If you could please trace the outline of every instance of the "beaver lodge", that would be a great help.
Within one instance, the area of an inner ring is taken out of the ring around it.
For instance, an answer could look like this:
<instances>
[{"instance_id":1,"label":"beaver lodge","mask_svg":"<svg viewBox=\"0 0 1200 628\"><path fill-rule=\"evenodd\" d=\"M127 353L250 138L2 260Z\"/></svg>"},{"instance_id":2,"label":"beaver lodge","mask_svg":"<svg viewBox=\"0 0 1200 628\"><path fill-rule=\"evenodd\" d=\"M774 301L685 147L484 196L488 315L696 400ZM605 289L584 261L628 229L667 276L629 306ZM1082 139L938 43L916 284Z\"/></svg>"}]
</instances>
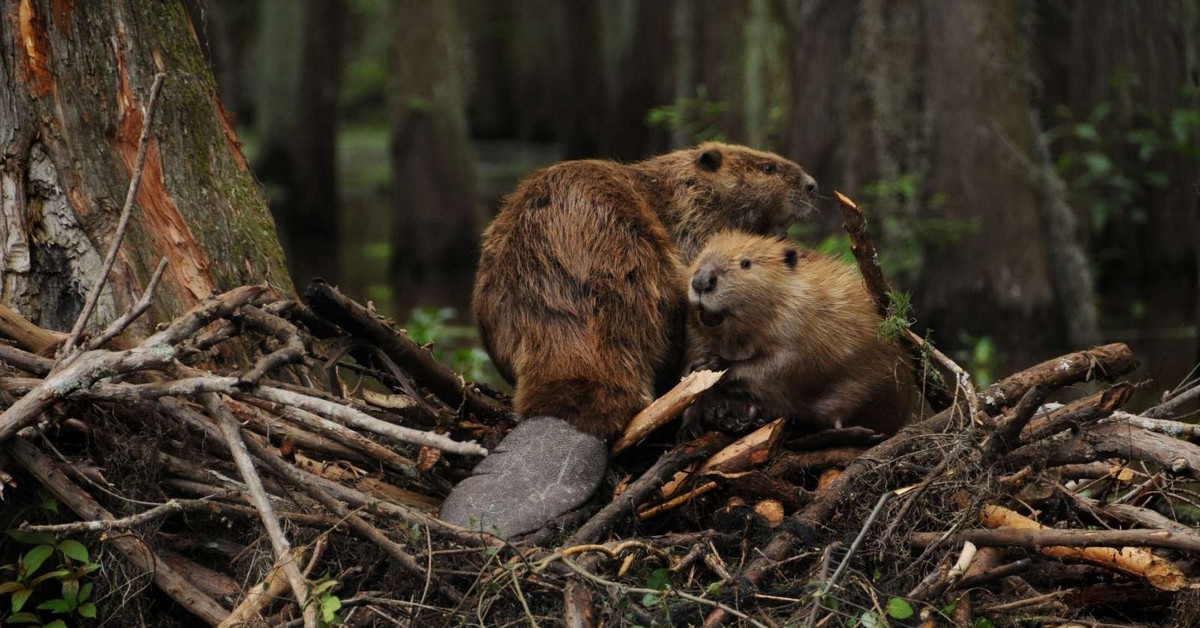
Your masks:
<instances>
[{"instance_id":1,"label":"beaver lodge","mask_svg":"<svg viewBox=\"0 0 1200 628\"><path fill-rule=\"evenodd\" d=\"M959 366L901 325L897 334L911 349L931 411L887 440L861 428L795 434L780 420L740 438L715 432L676 444L671 421L721 373L697 372L641 413L615 445L610 481L583 508L511 542L437 520L440 499L516 422L504 394L464 381L393 324L318 281L298 301L279 300L263 286L247 286L213 296L148 337L130 340L120 333L154 295L95 338L49 332L5 310L0 327L0 466L5 498L38 491L46 508L6 513L11 538L29 546L20 565L6 565L0 588L15 593L59 563L64 595L58 603L81 614L98 598L115 624L155 616L155 625L456 625L743 625L1195 625L1200 616L1196 481L1200 479L1200 428L1179 420L1200 395L1195 380L1167 393L1151 407L1127 407L1137 383L1124 380L1138 360L1124 344L1093 347L1030 366L980 390ZM839 199L865 282L891 322L905 317L891 302L859 209L845 196ZM103 549L90 557L75 538ZM7 622L21 619L14 594L12 607Z\"/></svg>"}]
</instances>

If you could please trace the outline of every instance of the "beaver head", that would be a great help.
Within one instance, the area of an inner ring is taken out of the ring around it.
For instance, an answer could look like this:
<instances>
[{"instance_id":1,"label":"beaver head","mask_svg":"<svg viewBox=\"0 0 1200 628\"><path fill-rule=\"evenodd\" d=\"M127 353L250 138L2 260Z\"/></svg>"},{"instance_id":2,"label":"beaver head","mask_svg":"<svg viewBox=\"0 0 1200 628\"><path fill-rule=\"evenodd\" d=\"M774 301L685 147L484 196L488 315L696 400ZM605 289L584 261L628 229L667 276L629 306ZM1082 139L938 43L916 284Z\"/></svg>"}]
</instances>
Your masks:
<instances>
[{"instance_id":1,"label":"beaver head","mask_svg":"<svg viewBox=\"0 0 1200 628\"><path fill-rule=\"evenodd\" d=\"M733 360L747 358L754 349L749 343L749 338L767 338L783 307L794 301L790 296L781 299L781 293L788 289L802 253L785 240L733 232L724 232L712 237L690 267L688 291L689 304L698 334L709 339L712 346L719 347L721 356Z\"/></svg>"},{"instance_id":2,"label":"beaver head","mask_svg":"<svg viewBox=\"0 0 1200 628\"><path fill-rule=\"evenodd\" d=\"M805 217L815 209L818 187L816 180L797 164L776 154L752 149L742 146L709 142L692 149L694 162L698 177L710 186L714 194L713 202L724 209L723 213L730 222L729 227L742 231L764 235L784 236L790 224Z\"/></svg>"}]
</instances>

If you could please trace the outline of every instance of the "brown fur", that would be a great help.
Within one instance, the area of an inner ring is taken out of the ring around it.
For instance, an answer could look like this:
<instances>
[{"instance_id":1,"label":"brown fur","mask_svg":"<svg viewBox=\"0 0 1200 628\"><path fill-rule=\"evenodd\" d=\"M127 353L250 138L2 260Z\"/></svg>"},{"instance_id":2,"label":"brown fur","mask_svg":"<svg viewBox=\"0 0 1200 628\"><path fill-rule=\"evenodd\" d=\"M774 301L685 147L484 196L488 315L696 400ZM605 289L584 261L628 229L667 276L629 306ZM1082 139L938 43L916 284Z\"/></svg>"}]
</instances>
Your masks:
<instances>
[{"instance_id":1,"label":"brown fur","mask_svg":"<svg viewBox=\"0 0 1200 628\"><path fill-rule=\"evenodd\" d=\"M904 352L896 343L879 339L878 330L882 320L855 269L812 251L800 250L785 241L739 233L722 233L712 238L690 268L689 301L692 309L688 325L689 359L700 362L715 356L729 367L718 392L742 394L758 406L765 419L788 415L822 426L865 426L890 435L902 427L912 413L915 396L912 371Z\"/></svg>"},{"instance_id":2,"label":"brown fur","mask_svg":"<svg viewBox=\"0 0 1200 628\"><path fill-rule=\"evenodd\" d=\"M651 400L657 376L677 374L671 349L679 345L686 305L684 266L712 233L730 228L763 233L780 233L809 209L816 182L797 165L778 156L736 146L711 143L629 165L605 161L568 161L536 172L519 185L485 233L472 305L485 347L503 375L515 386L514 409L527 416L548 415L568 420L578 428L606 439L619 433L633 415Z\"/></svg>"}]
</instances>

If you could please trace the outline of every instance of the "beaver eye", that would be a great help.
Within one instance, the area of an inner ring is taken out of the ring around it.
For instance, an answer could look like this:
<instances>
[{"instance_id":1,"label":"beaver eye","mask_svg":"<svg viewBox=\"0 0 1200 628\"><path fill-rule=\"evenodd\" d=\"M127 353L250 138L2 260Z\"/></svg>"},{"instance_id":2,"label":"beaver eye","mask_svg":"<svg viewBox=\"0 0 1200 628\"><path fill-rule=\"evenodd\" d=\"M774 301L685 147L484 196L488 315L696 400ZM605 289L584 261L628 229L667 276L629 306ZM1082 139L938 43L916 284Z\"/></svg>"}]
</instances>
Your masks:
<instances>
[{"instance_id":1,"label":"beaver eye","mask_svg":"<svg viewBox=\"0 0 1200 628\"><path fill-rule=\"evenodd\" d=\"M761 171L767 174L772 174L776 172L776 164L767 162L761 165Z\"/></svg>"},{"instance_id":2,"label":"beaver eye","mask_svg":"<svg viewBox=\"0 0 1200 628\"><path fill-rule=\"evenodd\" d=\"M751 266L751 260L747 259L742 259L740 263L740 267L743 269L749 269Z\"/></svg>"}]
</instances>

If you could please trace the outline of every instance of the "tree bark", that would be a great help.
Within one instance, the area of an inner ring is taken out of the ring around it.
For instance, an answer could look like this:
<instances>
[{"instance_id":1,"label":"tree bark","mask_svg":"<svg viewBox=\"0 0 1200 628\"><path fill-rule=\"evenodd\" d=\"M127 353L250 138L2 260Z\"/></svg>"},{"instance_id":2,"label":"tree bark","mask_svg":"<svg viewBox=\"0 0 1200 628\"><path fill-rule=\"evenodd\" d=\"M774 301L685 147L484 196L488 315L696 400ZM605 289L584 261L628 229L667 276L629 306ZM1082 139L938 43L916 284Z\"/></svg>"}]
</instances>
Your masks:
<instances>
[{"instance_id":1,"label":"tree bark","mask_svg":"<svg viewBox=\"0 0 1200 628\"><path fill-rule=\"evenodd\" d=\"M179 314L213 292L244 284L266 282L283 294L294 293L266 204L246 164L182 4L134 0L106 3L68 3L28 0L5 0L0 31L0 142L5 154L0 167L0 300L47 329L70 329L109 245L133 167L148 91L157 72L168 74L154 120L143 175L130 228L91 323L94 328L114 319L133 303L162 257L170 261L150 314L136 331L145 332L150 322Z\"/></svg>"}]
</instances>

